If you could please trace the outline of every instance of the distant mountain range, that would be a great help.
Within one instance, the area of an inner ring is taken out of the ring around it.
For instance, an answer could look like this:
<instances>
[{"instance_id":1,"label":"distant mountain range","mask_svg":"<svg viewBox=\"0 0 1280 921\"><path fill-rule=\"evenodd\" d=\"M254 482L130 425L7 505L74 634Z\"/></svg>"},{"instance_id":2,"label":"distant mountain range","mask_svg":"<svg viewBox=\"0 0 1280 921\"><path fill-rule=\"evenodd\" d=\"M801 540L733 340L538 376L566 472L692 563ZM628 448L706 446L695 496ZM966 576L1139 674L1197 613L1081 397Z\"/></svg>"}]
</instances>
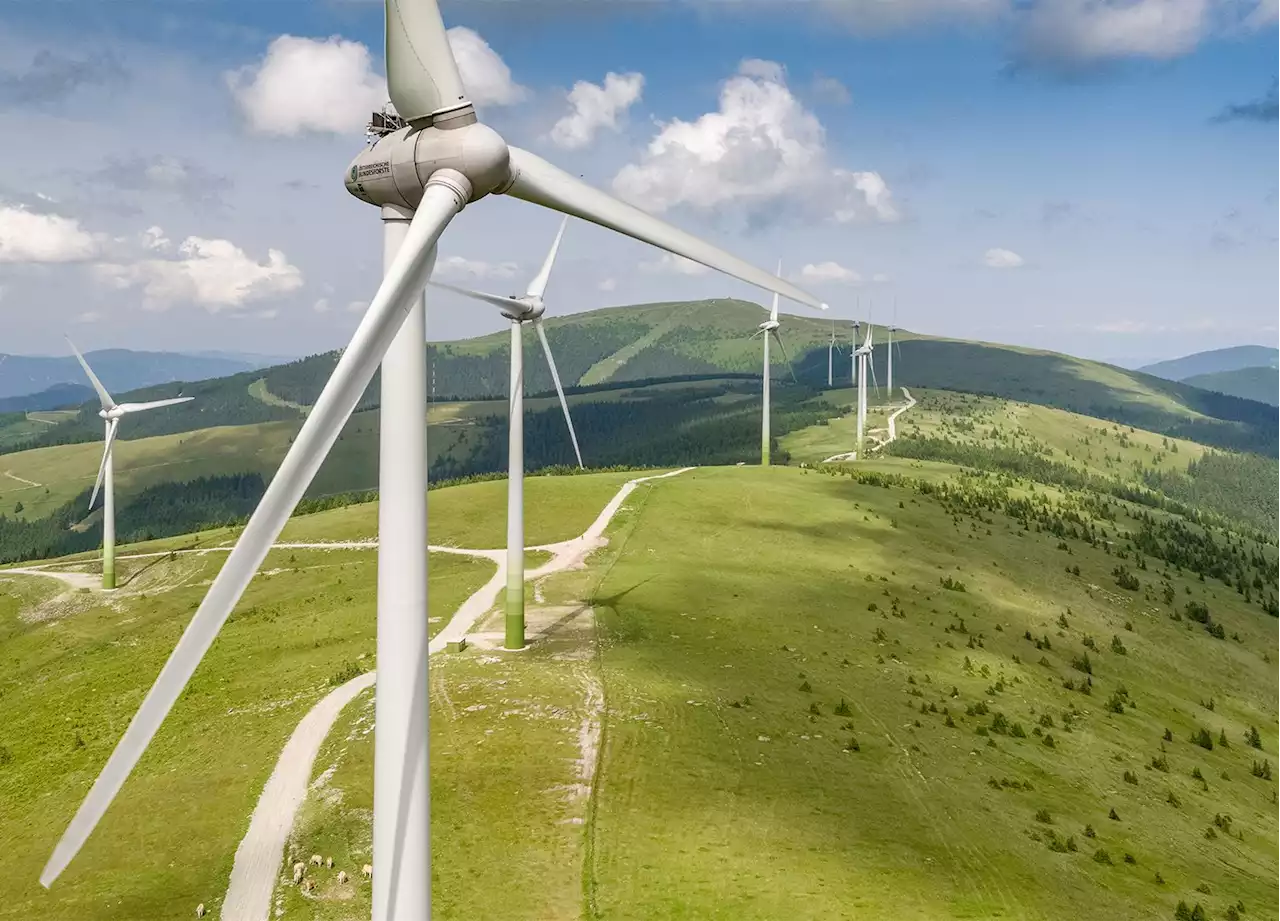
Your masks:
<instances>
[{"instance_id":1,"label":"distant mountain range","mask_svg":"<svg viewBox=\"0 0 1280 921\"><path fill-rule=\"evenodd\" d=\"M1235 370L1194 375L1183 380L1182 382L1202 389L1258 401L1270 404L1274 406L1280 405L1280 374L1275 367L1248 367Z\"/></svg>"},{"instance_id":2,"label":"distant mountain range","mask_svg":"<svg viewBox=\"0 0 1280 921\"><path fill-rule=\"evenodd\" d=\"M1185 381L1193 376L1215 374L1250 368L1276 368L1280 363L1280 349L1254 345L1245 345L1201 352L1140 367L1138 371L1168 380Z\"/></svg>"},{"instance_id":3,"label":"distant mountain range","mask_svg":"<svg viewBox=\"0 0 1280 921\"><path fill-rule=\"evenodd\" d=\"M107 389L113 393L178 381L194 381L224 376L283 363L292 359L231 352L199 352L185 353L137 351L122 349L109 349L89 352L85 356ZM49 409L85 399L73 394L61 403L48 402L72 392L60 390L68 384L87 389L88 381L74 356L25 356L0 353L0 399L5 411ZM33 399L14 401L5 399L28 396Z\"/></svg>"}]
</instances>

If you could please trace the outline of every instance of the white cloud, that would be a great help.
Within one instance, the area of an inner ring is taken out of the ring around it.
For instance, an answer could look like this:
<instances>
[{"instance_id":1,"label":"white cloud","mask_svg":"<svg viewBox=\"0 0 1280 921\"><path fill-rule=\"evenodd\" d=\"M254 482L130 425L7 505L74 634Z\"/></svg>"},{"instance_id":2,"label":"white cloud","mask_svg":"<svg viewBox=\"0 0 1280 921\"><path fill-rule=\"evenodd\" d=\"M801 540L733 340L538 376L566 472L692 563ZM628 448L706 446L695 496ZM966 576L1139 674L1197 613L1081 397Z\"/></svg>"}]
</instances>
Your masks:
<instances>
[{"instance_id":1,"label":"white cloud","mask_svg":"<svg viewBox=\"0 0 1280 921\"><path fill-rule=\"evenodd\" d=\"M102 319L102 313L98 311L85 311L75 316L75 322L81 324L93 323Z\"/></svg>"},{"instance_id":2,"label":"white cloud","mask_svg":"<svg viewBox=\"0 0 1280 921\"><path fill-rule=\"evenodd\" d=\"M1259 0L1254 9L1248 13L1244 21L1245 28L1258 29L1273 25L1280 19L1280 0Z\"/></svg>"},{"instance_id":3,"label":"white cloud","mask_svg":"<svg viewBox=\"0 0 1280 921\"><path fill-rule=\"evenodd\" d=\"M988 268L1001 269L1017 268L1024 264L1024 259L1018 253L1002 248L991 248L984 253L984 263Z\"/></svg>"},{"instance_id":4,"label":"white cloud","mask_svg":"<svg viewBox=\"0 0 1280 921\"><path fill-rule=\"evenodd\" d=\"M180 245L177 259L144 259L129 264L102 263L93 267L99 278L119 289L142 287L145 299L144 306L150 309L164 309L175 303L197 303L213 313L228 309L235 309L250 301L294 291L303 285L301 270L289 263L281 251L270 248L266 262L260 263L230 241L190 236Z\"/></svg>"},{"instance_id":5,"label":"white cloud","mask_svg":"<svg viewBox=\"0 0 1280 921\"><path fill-rule=\"evenodd\" d=\"M611 292L617 289L617 281L613 278L606 278L597 285L599 291L606 292Z\"/></svg>"},{"instance_id":6,"label":"white cloud","mask_svg":"<svg viewBox=\"0 0 1280 921\"><path fill-rule=\"evenodd\" d=\"M481 260L473 260L458 256L449 256L436 261L435 272L445 275L460 276L475 278L512 278L518 273L519 265L514 262L492 263Z\"/></svg>"},{"instance_id":7,"label":"white cloud","mask_svg":"<svg viewBox=\"0 0 1280 921\"><path fill-rule=\"evenodd\" d=\"M529 90L513 81L510 70L503 60L479 34L465 27L455 27L448 30L448 36L464 87L471 101L477 105L501 106L514 104L528 98Z\"/></svg>"},{"instance_id":8,"label":"white cloud","mask_svg":"<svg viewBox=\"0 0 1280 921\"><path fill-rule=\"evenodd\" d=\"M872 276L872 282L878 284L890 282L890 276L884 273L877 273Z\"/></svg>"},{"instance_id":9,"label":"white cloud","mask_svg":"<svg viewBox=\"0 0 1280 921\"><path fill-rule=\"evenodd\" d=\"M579 80L567 94L571 112L557 121L550 132L551 141L562 148L573 149L585 147L593 140L597 131L603 128L618 131L619 118L640 99L644 83L643 75L635 72L623 74L608 72L601 86Z\"/></svg>"},{"instance_id":10,"label":"white cloud","mask_svg":"<svg viewBox=\"0 0 1280 921\"><path fill-rule=\"evenodd\" d=\"M1149 324L1127 319L1098 324L1092 327L1094 331L1106 333L1123 334L1135 334L1151 331Z\"/></svg>"},{"instance_id":11,"label":"white cloud","mask_svg":"<svg viewBox=\"0 0 1280 921\"><path fill-rule=\"evenodd\" d=\"M314 312L322 314L330 311L330 301L326 298L320 298L313 303L312 308Z\"/></svg>"},{"instance_id":12,"label":"white cloud","mask_svg":"<svg viewBox=\"0 0 1280 921\"><path fill-rule=\"evenodd\" d=\"M654 261L640 263L639 268L644 272L655 274L677 274L691 276L701 275L710 271L707 267L684 257L664 252Z\"/></svg>"},{"instance_id":13,"label":"white cloud","mask_svg":"<svg viewBox=\"0 0 1280 921\"><path fill-rule=\"evenodd\" d=\"M832 105L849 105L852 101L852 95L845 85L836 78L819 75L812 80L811 93L817 101Z\"/></svg>"},{"instance_id":14,"label":"white cloud","mask_svg":"<svg viewBox=\"0 0 1280 921\"><path fill-rule=\"evenodd\" d=\"M346 305L345 310L350 313L363 313L368 307L370 302L359 300L353 300Z\"/></svg>"},{"instance_id":15,"label":"white cloud","mask_svg":"<svg viewBox=\"0 0 1280 921\"><path fill-rule=\"evenodd\" d=\"M1019 43L1022 57L1052 62L1090 62L1131 57L1166 59L1182 55L1194 49L1213 27L1213 0L1040 0L1023 14Z\"/></svg>"},{"instance_id":16,"label":"white cloud","mask_svg":"<svg viewBox=\"0 0 1280 921\"><path fill-rule=\"evenodd\" d=\"M274 38L261 62L225 73L225 79L251 130L268 135L293 136L307 132L354 134L361 132L372 113L388 101L385 78L374 70L370 51L364 44L334 36L323 40L287 35ZM508 105L525 99L529 91L514 82L509 69L498 54L475 31L460 26L447 31L467 94L477 105Z\"/></svg>"},{"instance_id":17,"label":"white cloud","mask_svg":"<svg viewBox=\"0 0 1280 921\"><path fill-rule=\"evenodd\" d=\"M157 226L153 226L144 231L141 237L142 246L149 250L165 252L169 250L172 246L171 242L164 234L163 230Z\"/></svg>"},{"instance_id":18,"label":"white cloud","mask_svg":"<svg viewBox=\"0 0 1280 921\"><path fill-rule=\"evenodd\" d=\"M31 212L19 205L10 206L0 205L0 263L62 263L84 261L93 258L99 250L99 238L81 228L78 220L57 215Z\"/></svg>"},{"instance_id":19,"label":"white cloud","mask_svg":"<svg viewBox=\"0 0 1280 921\"><path fill-rule=\"evenodd\" d=\"M804 265L800 271L799 277L802 281L821 284L834 284L857 285L863 280L860 274L833 261L828 261L820 263Z\"/></svg>"},{"instance_id":20,"label":"white cloud","mask_svg":"<svg viewBox=\"0 0 1280 921\"><path fill-rule=\"evenodd\" d=\"M745 61L721 89L718 109L689 122L676 119L662 125L637 162L624 167L613 180L613 189L622 197L659 214L679 204L710 212L737 207L760 216L773 216L785 205L796 205L843 223L868 216L886 222L899 217L890 191L878 173L833 168L829 162L823 126L789 91L781 65L753 59Z\"/></svg>"},{"instance_id":21,"label":"white cloud","mask_svg":"<svg viewBox=\"0 0 1280 921\"><path fill-rule=\"evenodd\" d=\"M385 80L371 71L371 60L368 48L362 44L335 36L322 41L282 34L271 42L261 63L226 73L225 78L251 129L262 134L291 136L306 132L357 133L363 129L371 113L386 101Z\"/></svg>"}]
</instances>

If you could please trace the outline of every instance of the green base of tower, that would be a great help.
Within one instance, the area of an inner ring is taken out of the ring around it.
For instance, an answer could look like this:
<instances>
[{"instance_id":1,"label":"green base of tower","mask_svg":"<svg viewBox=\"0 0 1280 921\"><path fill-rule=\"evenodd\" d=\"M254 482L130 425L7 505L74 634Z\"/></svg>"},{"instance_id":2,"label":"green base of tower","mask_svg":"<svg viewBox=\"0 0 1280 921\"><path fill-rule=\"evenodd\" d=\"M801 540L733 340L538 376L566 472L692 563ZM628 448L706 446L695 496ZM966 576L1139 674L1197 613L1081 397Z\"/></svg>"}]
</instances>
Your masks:
<instances>
[{"instance_id":1,"label":"green base of tower","mask_svg":"<svg viewBox=\"0 0 1280 921\"><path fill-rule=\"evenodd\" d=\"M116 589L116 577L114 568L112 565L110 568L104 567L103 573L102 586L105 589Z\"/></svg>"},{"instance_id":2,"label":"green base of tower","mask_svg":"<svg viewBox=\"0 0 1280 921\"><path fill-rule=\"evenodd\" d=\"M505 622L505 635L504 646L508 649L520 649L525 647L525 620L523 584L518 591L511 588L507 590Z\"/></svg>"}]
</instances>

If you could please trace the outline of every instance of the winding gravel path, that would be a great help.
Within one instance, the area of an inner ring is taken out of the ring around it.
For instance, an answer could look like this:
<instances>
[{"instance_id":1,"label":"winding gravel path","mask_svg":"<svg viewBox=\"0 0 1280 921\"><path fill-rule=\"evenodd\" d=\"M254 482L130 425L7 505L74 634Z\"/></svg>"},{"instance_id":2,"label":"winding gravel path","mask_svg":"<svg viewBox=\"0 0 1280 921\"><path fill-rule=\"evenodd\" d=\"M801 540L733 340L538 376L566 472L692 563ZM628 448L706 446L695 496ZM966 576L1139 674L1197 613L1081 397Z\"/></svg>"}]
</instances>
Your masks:
<instances>
[{"instance_id":1,"label":"winding gravel path","mask_svg":"<svg viewBox=\"0 0 1280 921\"><path fill-rule=\"evenodd\" d=\"M917 402L905 387L901 387L902 391L907 401L904 405L888 416L887 422L888 428L888 438L867 451L877 450L896 439L896 418L913 407ZM838 454L824 459L821 463L832 463L840 461L856 460L856 451Z\"/></svg>"},{"instance_id":2,"label":"winding gravel path","mask_svg":"<svg viewBox=\"0 0 1280 921\"><path fill-rule=\"evenodd\" d=\"M303 718L285 746L253 812L248 829L237 850L229 883L220 916L223 921L269 921L272 895L287 840L297 812L305 798L314 761L338 714L356 695L376 683L373 670L347 682L321 699ZM525 573L528 581L582 565L591 552L605 545L604 531L627 497L641 483L676 476L695 468L687 467L662 474L636 478L624 484L582 535L567 541L527 548L551 552L552 560ZM462 639L496 602L506 582L506 549L484 550L431 546L432 551L487 558L498 566L495 575L464 602L428 646L431 655L443 650L449 642ZM343 544L283 544L276 547L369 549L377 546L374 541ZM208 548L200 552L211 552L219 548Z\"/></svg>"}]
</instances>

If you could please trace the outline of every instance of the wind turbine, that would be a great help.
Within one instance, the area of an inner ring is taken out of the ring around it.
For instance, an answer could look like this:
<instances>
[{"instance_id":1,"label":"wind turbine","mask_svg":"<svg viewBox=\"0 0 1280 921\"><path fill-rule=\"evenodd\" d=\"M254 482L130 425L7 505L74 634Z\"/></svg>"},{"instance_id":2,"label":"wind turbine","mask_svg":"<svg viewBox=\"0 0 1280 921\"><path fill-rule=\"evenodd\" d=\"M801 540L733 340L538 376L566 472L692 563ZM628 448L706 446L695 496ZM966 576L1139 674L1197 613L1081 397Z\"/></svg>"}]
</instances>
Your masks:
<instances>
[{"instance_id":1,"label":"wind turbine","mask_svg":"<svg viewBox=\"0 0 1280 921\"><path fill-rule=\"evenodd\" d=\"M101 408L98 414L105 422L105 446L89 505L91 511L101 488L103 495L103 523L102 584L104 589L114 589L116 585L114 561L115 537L115 521L113 448L120 420L123 416L128 414L188 402L195 398L187 396L141 403L129 403L117 404L100 381L74 343L67 337L68 343L88 377L100 400Z\"/></svg>"},{"instance_id":2,"label":"wind turbine","mask_svg":"<svg viewBox=\"0 0 1280 921\"><path fill-rule=\"evenodd\" d=\"M794 372L778 331L780 326L778 316L779 298L775 291L769 319L758 325L757 332L750 337L762 336L763 340L762 409L761 467L770 465L771 440L770 421L771 402L770 397L771 375L770 338L776 339L791 372L791 376L795 379ZM777 275L781 276L781 262L779 262Z\"/></svg>"},{"instance_id":3,"label":"wind turbine","mask_svg":"<svg viewBox=\"0 0 1280 921\"><path fill-rule=\"evenodd\" d=\"M583 467L580 451L557 369L542 323L545 306L543 297L568 219L566 215L539 272L528 285L524 295L504 297L432 281L431 285L497 306L511 322L511 358L509 412L509 455L507 540L507 579L505 612L505 647L517 650L525 645L523 489L524 469L523 433L524 394L522 328L525 322L531 323L539 337L564 415L579 468Z\"/></svg>"},{"instance_id":4,"label":"wind turbine","mask_svg":"<svg viewBox=\"0 0 1280 921\"><path fill-rule=\"evenodd\" d=\"M840 352L840 347L837 341L836 321L833 320L828 350L828 387L833 387L833 354Z\"/></svg>"},{"instance_id":5,"label":"wind turbine","mask_svg":"<svg viewBox=\"0 0 1280 921\"><path fill-rule=\"evenodd\" d=\"M586 184L532 153L513 146L479 120L463 87L436 0L385 0L387 88L397 115L373 113L370 144L347 168L345 183L350 194L380 208L384 227L384 279L356 331L219 574L42 872L41 883L51 885L87 840L168 714L275 541L381 363L380 462L375 765L372 849L378 869L373 878L372 916L380 921L422 921L430 918L430 882L427 675L428 660L427 587L425 304L422 292L434 266L437 240L464 206L501 193L598 224L821 310L827 306L799 288Z\"/></svg>"},{"instance_id":6,"label":"wind turbine","mask_svg":"<svg viewBox=\"0 0 1280 921\"><path fill-rule=\"evenodd\" d=\"M869 364L873 382L875 382L873 343L873 327L869 321L863 345L856 350L858 371L857 410L857 426L856 430L857 452L856 457L861 460L863 442L866 426L868 389L866 383L867 373Z\"/></svg>"}]
</instances>

